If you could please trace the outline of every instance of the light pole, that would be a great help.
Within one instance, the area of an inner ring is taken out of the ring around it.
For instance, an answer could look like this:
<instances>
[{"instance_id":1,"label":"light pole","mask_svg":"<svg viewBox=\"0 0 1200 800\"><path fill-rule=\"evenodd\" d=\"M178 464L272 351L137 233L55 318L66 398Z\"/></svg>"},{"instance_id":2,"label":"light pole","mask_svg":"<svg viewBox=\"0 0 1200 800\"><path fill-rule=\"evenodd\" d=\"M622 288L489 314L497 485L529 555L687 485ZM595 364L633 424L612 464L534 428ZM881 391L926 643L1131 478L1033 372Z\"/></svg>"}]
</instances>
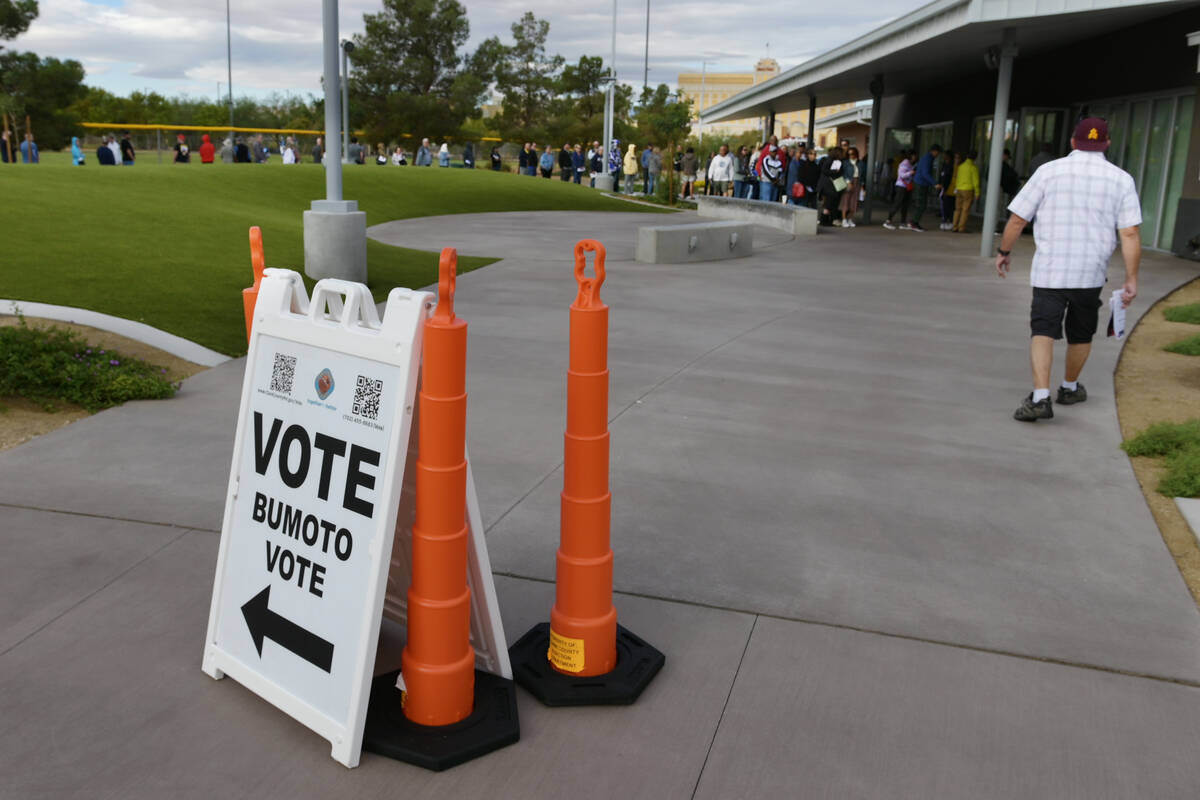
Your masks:
<instances>
[{"instance_id":1,"label":"light pole","mask_svg":"<svg viewBox=\"0 0 1200 800\"><path fill-rule=\"evenodd\" d=\"M703 140L703 118L702 113L705 107L704 98L705 98L706 68L708 61L702 61L702 71L700 93L697 115L698 125L698 144L702 146Z\"/></svg>"},{"instance_id":2,"label":"light pole","mask_svg":"<svg viewBox=\"0 0 1200 800\"><path fill-rule=\"evenodd\" d=\"M609 73L605 80L608 85L607 89L605 106L603 154L602 159L603 173L596 178L595 188L603 190L612 191L613 187L613 179L609 166L609 159L612 147L614 128L615 100L616 66L617 8L617 0L613 0L613 19L611 56Z\"/></svg>"},{"instance_id":3,"label":"light pole","mask_svg":"<svg viewBox=\"0 0 1200 800\"><path fill-rule=\"evenodd\" d=\"M354 43L348 40L341 40L341 90L342 104L341 108L342 120L342 163L348 163L348 141L349 135L348 112L348 57L355 49Z\"/></svg>"},{"instance_id":4,"label":"light pole","mask_svg":"<svg viewBox=\"0 0 1200 800\"><path fill-rule=\"evenodd\" d=\"M323 58L324 124L326 151L322 160L325 171L326 199L313 201L309 210L303 213L305 273L312 279L334 278L365 283L367 279L366 234L366 213L359 210L355 201L343 199L341 138L337 135L340 121L338 10L337 0L322 0L323 20Z\"/></svg>"},{"instance_id":5,"label":"light pole","mask_svg":"<svg viewBox=\"0 0 1200 800\"><path fill-rule=\"evenodd\" d=\"M234 107L232 95L231 39L231 27L230 0L226 0L227 20L227 53L228 103L229 113L230 139L231 145L234 141Z\"/></svg>"},{"instance_id":6,"label":"light pole","mask_svg":"<svg viewBox=\"0 0 1200 800\"><path fill-rule=\"evenodd\" d=\"M644 62L643 90L645 91L648 87L648 60L649 44L650 22L650 0L647 0L646 7L645 53Z\"/></svg>"}]
</instances>

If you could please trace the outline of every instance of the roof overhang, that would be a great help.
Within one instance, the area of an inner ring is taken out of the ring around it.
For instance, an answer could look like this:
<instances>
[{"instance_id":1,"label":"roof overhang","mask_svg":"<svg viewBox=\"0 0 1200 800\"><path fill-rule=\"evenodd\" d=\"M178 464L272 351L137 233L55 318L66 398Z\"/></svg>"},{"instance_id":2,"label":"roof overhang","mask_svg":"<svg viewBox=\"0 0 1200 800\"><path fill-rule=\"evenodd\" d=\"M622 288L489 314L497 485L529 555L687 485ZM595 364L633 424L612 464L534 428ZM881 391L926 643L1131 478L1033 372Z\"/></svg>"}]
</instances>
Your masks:
<instances>
[{"instance_id":1,"label":"roof overhang","mask_svg":"<svg viewBox=\"0 0 1200 800\"><path fill-rule=\"evenodd\" d=\"M700 116L704 124L808 109L811 97L824 106L871 98L871 82L882 74L884 96L903 94L937 85L950 75L984 70L987 51L1000 45L1005 29L1013 29L1020 54L1026 57L1134 25L1171 12L1198 5L1197 0L1025 0L1018 2L991 0L936 0L875 30L704 110Z\"/></svg>"}]
</instances>

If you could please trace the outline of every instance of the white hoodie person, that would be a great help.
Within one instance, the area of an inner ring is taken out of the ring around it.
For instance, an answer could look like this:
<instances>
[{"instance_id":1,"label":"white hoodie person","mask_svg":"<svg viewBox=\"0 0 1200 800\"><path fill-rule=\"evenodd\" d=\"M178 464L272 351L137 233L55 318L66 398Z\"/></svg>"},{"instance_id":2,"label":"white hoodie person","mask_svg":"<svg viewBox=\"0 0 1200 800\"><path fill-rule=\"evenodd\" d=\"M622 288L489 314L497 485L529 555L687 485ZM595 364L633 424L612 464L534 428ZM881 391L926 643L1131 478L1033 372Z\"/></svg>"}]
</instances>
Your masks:
<instances>
[{"instance_id":1,"label":"white hoodie person","mask_svg":"<svg viewBox=\"0 0 1200 800\"><path fill-rule=\"evenodd\" d=\"M733 180L734 170L734 164L732 155L719 153L710 160L707 175L708 180L715 182L729 182Z\"/></svg>"}]
</instances>

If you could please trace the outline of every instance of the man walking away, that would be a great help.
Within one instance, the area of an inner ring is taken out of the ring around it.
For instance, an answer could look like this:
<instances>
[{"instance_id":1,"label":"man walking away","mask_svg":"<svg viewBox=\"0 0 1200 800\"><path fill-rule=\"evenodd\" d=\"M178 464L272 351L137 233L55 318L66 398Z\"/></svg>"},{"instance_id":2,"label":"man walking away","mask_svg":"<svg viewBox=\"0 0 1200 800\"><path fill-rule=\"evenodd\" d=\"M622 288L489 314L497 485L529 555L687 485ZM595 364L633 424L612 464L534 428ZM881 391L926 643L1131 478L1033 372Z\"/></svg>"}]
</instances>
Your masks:
<instances>
[{"instance_id":1,"label":"man walking away","mask_svg":"<svg viewBox=\"0 0 1200 800\"><path fill-rule=\"evenodd\" d=\"M318 164L322 163L324 152L322 137L317 136L311 153L314 164Z\"/></svg>"},{"instance_id":2,"label":"man walking away","mask_svg":"<svg viewBox=\"0 0 1200 800\"><path fill-rule=\"evenodd\" d=\"M560 174L560 180L563 182L569 182L573 176L574 168L571 144L565 143L562 147L558 155L558 163Z\"/></svg>"},{"instance_id":3,"label":"man walking away","mask_svg":"<svg viewBox=\"0 0 1200 800\"><path fill-rule=\"evenodd\" d=\"M1001 279L1009 272L1011 249L1030 220L1038 221L1034 231L1036 247L1031 270L1032 293L1030 358L1034 388L1014 413L1015 420L1030 422L1053 418L1050 384L1054 340L1062 338L1065 320L1067 344L1065 376L1056 396L1059 405L1071 405L1086 401L1087 392L1077 379L1089 355L1097 324L1107 266L1119 236L1126 273L1120 300L1126 308L1136 296L1141 249L1140 237L1141 209L1133 176L1107 161L1103 153L1109 145L1107 122L1099 118L1085 118L1078 123L1071 141L1074 153L1039 168L1009 206L1010 215L997 253L996 268Z\"/></svg>"},{"instance_id":4,"label":"man walking away","mask_svg":"<svg viewBox=\"0 0 1200 800\"><path fill-rule=\"evenodd\" d=\"M962 233L966 232L971 207L980 190L980 181L978 169L974 161L977 155L975 151L970 151L965 159L959 164L955 181L955 211L952 231Z\"/></svg>"},{"instance_id":5,"label":"man walking away","mask_svg":"<svg viewBox=\"0 0 1200 800\"><path fill-rule=\"evenodd\" d=\"M926 209L931 195L937 196L935 190L941 191L937 181L936 164L941 153L941 145L935 144L923 155L917 163L914 177L914 189L912 219L906 229L923 232L924 228L920 225L920 221Z\"/></svg>"}]
</instances>

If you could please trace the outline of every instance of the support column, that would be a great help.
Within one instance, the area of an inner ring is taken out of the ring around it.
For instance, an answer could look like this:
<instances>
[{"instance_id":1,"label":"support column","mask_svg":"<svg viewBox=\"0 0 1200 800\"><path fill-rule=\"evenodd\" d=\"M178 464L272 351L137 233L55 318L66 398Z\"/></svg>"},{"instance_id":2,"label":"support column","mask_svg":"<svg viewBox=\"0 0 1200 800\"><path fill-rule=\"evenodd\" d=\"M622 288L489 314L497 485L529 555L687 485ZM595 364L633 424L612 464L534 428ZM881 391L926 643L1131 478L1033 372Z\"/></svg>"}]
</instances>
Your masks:
<instances>
[{"instance_id":1,"label":"support column","mask_svg":"<svg viewBox=\"0 0 1200 800\"><path fill-rule=\"evenodd\" d=\"M1017 47L1015 43L1015 29L1005 28L1001 46L989 158L988 174L980 248L981 258L993 255L995 246L994 235L999 217L999 204L1001 193L1001 181L1002 161L1011 87L1013 60L1017 54Z\"/></svg>"},{"instance_id":2,"label":"support column","mask_svg":"<svg viewBox=\"0 0 1200 800\"><path fill-rule=\"evenodd\" d=\"M810 147L815 147L815 119L817 104L816 96L810 95L807 141Z\"/></svg>"},{"instance_id":3,"label":"support column","mask_svg":"<svg viewBox=\"0 0 1200 800\"><path fill-rule=\"evenodd\" d=\"M771 136L775 135L776 119L776 113L774 109L770 109L767 118L767 128L766 135L764 140L769 140Z\"/></svg>"},{"instance_id":4,"label":"support column","mask_svg":"<svg viewBox=\"0 0 1200 800\"><path fill-rule=\"evenodd\" d=\"M881 103L884 84L882 75L876 75L869 88L872 94L872 112L869 136L866 149L867 161L866 174L862 179L866 194L863 215L864 224L871 225L872 215L873 197L875 193L874 183L877 177L878 167L882 155L881 150Z\"/></svg>"},{"instance_id":5,"label":"support column","mask_svg":"<svg viewBox=\"0 0 1200 800\"><path fill-rule=\"evenodd\" d=\"M366 227L366 213L358 210L356 201L343 199L340 125L341 107L338 53L338 0L323 0L323 86L325 106L325 151L322 162L325 171L326 199L312 201L310 210L303 212L304 260L306 275L313 279L336 278L363 283L367 282Z\"/></svg>"}]
</instances>

